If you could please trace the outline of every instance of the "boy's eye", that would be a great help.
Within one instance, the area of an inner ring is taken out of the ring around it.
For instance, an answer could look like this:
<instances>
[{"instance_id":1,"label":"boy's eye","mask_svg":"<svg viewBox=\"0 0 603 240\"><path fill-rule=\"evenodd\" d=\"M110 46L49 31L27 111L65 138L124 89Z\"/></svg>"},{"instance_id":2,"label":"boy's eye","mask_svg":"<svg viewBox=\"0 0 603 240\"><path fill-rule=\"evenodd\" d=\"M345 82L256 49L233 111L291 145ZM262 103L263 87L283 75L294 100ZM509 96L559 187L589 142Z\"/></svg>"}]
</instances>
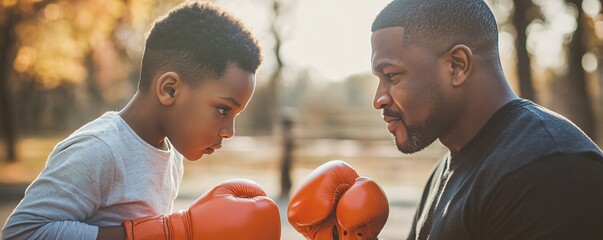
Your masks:
<instances>
[{"instance_id":1,"label":"boy's eye","mask_svg":"<svg viewBox=\"0 0 603 240\"><path fill-rule=\"evenodd\" d=\"M222 115L226 115L230 109L226 107L218 107L217 109L219 114Z\"/></svg>"}]
</instances>

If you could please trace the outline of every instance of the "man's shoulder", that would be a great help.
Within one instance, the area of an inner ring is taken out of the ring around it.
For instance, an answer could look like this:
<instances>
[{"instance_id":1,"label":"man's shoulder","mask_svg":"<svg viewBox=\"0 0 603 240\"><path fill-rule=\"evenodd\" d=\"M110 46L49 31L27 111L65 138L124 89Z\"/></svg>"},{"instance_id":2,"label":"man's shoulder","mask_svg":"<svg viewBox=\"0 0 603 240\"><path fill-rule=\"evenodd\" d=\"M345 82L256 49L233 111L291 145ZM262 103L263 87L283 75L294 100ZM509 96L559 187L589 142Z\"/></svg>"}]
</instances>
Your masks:
<instances>
[{"instance_id":1,"label":"man's shoulder","mask_svg":"<svg viewBox=\"0 0 603 240\"><path fill-rule=\"evenodd\" d=\"M526 101L517 108L509 115L510 119L505 130L501 133L490 147L476 172L481 180L492 183L500 181L510 175L528 169L530 165L546 164L547 160L558 161L558 156L563 156L570 160L588 158L601 162L603 158L603 154L600 148L577 127L573 123L562 116L541 106ZM583 164L579 161L574 161L578 164Z\"/></svg>"},{"instance_id":2,"label":"man's shoulder","mask_svg":"<svg viewBox=\"0 0 603 240\"><path fill-rule=\"evenodd\" d=\"M570 121L564 117L554 112L536 104L527 101L518 107L510 115L504 131L499 135L490 157L495 158L494 162L508 162L506 163L499 163L507 165L514 162L521 165L543 157L554 154L575 154L590 153L596 155L603 156L601 150L583 131Z\"/></svg>"},{"instance_id":3,"label":"man's shoulder","mask_svg":"<svg viewBox=\"0 0 603 240\"><path fill-rule=\"evenodd\" d=\"M515 121L517 125L523 126L524 134L523 134L527 141L531 141L542 142L549 145L545 145L546 148L553 149L560 153L568 152L568 153L595 152L602 152L596 145L581 129L568 119L561 115L551 110L537 104L531 103L521 106L521 112Z\"/></svg>"}]
</instances>

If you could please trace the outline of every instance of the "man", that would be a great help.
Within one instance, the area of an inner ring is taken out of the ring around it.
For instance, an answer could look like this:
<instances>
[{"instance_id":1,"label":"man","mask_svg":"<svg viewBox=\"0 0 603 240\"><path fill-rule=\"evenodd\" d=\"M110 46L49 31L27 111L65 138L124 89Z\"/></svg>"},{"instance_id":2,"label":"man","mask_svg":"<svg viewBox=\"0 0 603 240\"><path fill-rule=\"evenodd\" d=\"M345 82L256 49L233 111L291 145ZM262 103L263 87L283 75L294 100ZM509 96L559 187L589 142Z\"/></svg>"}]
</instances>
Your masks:
<instances>
[{"instance_id":1,"label":"man","mask_svg":"<svg viewBox=\"0 0 603 240\"><path fill-rule=\"evenodd\" d=\"M603 153L586 135L567 119L531 102L517 97L506 80L499 59L496 21L490 9L482 0L395 0L385 7L372 24L372 68L379 81L373 103L376 109L382 110L383 116L399 150L404 153L413 153L421 150L438 139L451 151L436 167L425 188L408 239L603 239Z\"/></svg>"}]
</instances>

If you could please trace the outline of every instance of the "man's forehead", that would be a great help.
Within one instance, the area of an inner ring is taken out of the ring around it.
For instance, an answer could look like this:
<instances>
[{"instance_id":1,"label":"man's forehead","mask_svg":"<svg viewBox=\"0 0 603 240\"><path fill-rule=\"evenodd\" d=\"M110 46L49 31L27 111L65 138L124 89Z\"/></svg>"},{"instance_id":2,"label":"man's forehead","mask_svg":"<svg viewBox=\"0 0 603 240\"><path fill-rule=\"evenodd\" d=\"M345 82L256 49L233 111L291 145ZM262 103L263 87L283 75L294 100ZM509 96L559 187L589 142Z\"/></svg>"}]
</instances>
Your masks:
<instances>
[{"instance_id":1,"label":"man's forehead","mask_svg":"<svg viewBox=\"0 0 603 240\"><path fill-rule=\"evenodd\" d=\"M373 71L380 71L385 67L401 60L399 55L404 45L403 41L404 37L404 31L403 27L390 27L377 30L373 32L371 41L372 45L372 61Z\"/></svg>"},{"instance_id":2,"label":"man's forehead","mask_svg":"<svg viewBox=\"0 0 603 240\"><path fill-rule=\"evenodd\" d=\"M405 32L403 27L397 27L392 27L384 28L377 30L373 32L371 38L371 42L373 46L373 50L376 47L381 47L385 46L394 45L402 46L404 43L404 34Z\"/></svg>"}]
</instances>

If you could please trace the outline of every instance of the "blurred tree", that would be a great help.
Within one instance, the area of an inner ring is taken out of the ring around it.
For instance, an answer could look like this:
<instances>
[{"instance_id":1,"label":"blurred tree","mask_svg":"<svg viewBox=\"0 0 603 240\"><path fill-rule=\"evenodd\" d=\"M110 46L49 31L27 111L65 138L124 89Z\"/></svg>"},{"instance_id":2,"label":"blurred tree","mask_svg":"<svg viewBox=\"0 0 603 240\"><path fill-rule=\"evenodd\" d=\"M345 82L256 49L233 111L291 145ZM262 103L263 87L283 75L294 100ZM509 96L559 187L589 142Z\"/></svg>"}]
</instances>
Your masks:
<instances>
[{"instance_id":1,"label":"blurred tree","mask_svg":"<svg viewBox=\"0 0 603 240\"><path fill-rule=\"evenodd\" d=\"M164 1L156 0L87 0L79 1L57 0L0 0L0 119L1 124L0 132L7 140L8 159L12 161L16 159L15 145L18 129L39 131L44 130L66 130L79 125L102 112L121 105L133 91L133 86L136 80L129 80L139 75L130 73L138 68L143 47L144 34L153 20L158 16L181 1L175 0ZM19 125L13 121L17 116ZM18 103L19 108L12 108Z\"/></svg>"},{"instance_id":2,"label":"blurred tree","mask_svg":"<svg viewBox=\"0 0 603 240\"><path fill-rule=\"evenodd\" d=\"M15 1L4 1L0 2L0 32L2 33L0 36L0 112L2 124L1 130L5 138L7 153L7 162L15 162L17 158L16 151L16 147L17 137L15 119L9 79L12 73L13 64L19 44L17 37L16 30L17 26L23 22L29 21L35 18L38 11L53 1Z\"/></svg>"},{"instance_id":3,"label":"blurred tree","mask_svg":"<svg viewBox=\"0 0 603 240\"><path fill-rule=\"evenodd\" d=\"M289 113L283 112L283 116L281 117L282 135L281 134L282 140L281 161L280 165L281 179L280 199L284 200L288 200L290 192L292 186L292 182L290 174L293 162L293 154L295 146L294 138L293 133L293 127L295 123L295 118L293 113Z\"/></svg>"},{"instance_id":4,"label":"blurred tree","mask_svg":"<svg viewBox=\"0 0 603 240\"><path fill-rule=\"evenodd\" d=\"M273 55L275 60L275 64L272 69L272 72L267 80L267 84L258 86L254 99L250 106L252 115L252 118L255 134L267 134L272 133L275 125L278 121L281 105L281 101L279 98L279 93L282 81L282 73L284 66L282 58L281 48L283 43L283 26L285 25L282 20L283 16L287 13L288 6L284 6L283 0L271 0L270 6L273 14L270 28L270 32L272 35L274 40Z\"/></svg>"},{"instance_id":5,"label":"blurred tree","mask_svg":"<svg viewBox=\"0 0 603 240\"><path fill-rule=\"evenodd\" d=\"M283 0L273 0L272 4L273 18L270 31L274 39L274 50L275 65L273 71L268 80L268 86L264 90L264 94L260 94L260 100L263 105L260 112L256 107L256 116L261 116L255 119L261 122L256 122L256 126L258 126L260 131L270 132L274 130L276 123L282 122L282 152L280 173L281 181L281 190L280 194L281 198L288 198L292 183L290 175L291 167L294 160L292 155L293 149L293 138L291 131L293 120L288 119L288 117L281 114L283 106L279 93L281 89L282 80L282 75L284 64L282 57L281 49L284 39L284 28L287 24L283 20L283 15L287 14L295 2L295 0L291 0L287 2Z\"/></svg>"},{"instance_id":6,"label":"blurred tree","mask_svg":"<svg viewBox=\"0 0 603 240\"><path fill-rule=\"evenodd\" d=\"M599 109L599 119L598 124L599 134L603 134L603 70L603 0L599 0L600 7L599 14L595 16L593 20L591 25L595 46L595 50L593 51L597 53L597 72L599 89L599 98L595 109ZM599 136L599 146L603 148L603 137Z\"/></svg>"},{"instance_id":7,"label":"blurred tree","mask_svg":"<svg viewBox=\"0 0 603 240\"><path fill-rule=\"evenodd\" d=\"M530 57L527 48L527 33L526 31L529 24L535 19L540 18L539 10L538 7L533 4L531 0L513 0L514 6L512 21L512 23L516 30L515 44L517 60L516 70L519 84L520 96L535 102L537 102L537 97L533 85Z\"/></svg>"},{"instance_id":8,"label":"blurred tree","mask_svg":"<svg viewBox=\"0 0 603 240\"><path fill-rule=\"evenodd\" d=\"M343 87L345 91L347 103L352 106L360 106L367 107L372 109L372 102L374 94L373 89L376 89L376 83L374 75L370 73L366 73L362 74L358 74L352 75L347 78Z\"/></svg>"},{"instance_id":9,"label":"blurred tree","mask_svg":"<svg viewBox=\"0 0 603 240\"><path fill-rule=\"evenodd\" d=\"M91 64L96 52L111 52L110 45L104 44L112 35L118 21L125 12L125 4L120 0L112 0L106 1L98 0L78 1L62 1L51 2L39 10L36 17L18 25L16 29L19 46L13 65L18 77L13 81L18 102L30 102L18 109L19 115L29 123L21 127L32 131L48 130L68 130L97 115L99 111L94 107L103 103L86 89L98 87L88 80L92 79L96 82L119 79L127 69L121 58L104 59L111 62L121 63L109 71L102 72L102 77L95 73L99 71L98 62ZM55 107L56 103L62 103L66 104ZM29 116L40 115L34 119ZM33 98L25 99L28 94ZM77 118L84 116L84 120Z\"/></svg>"},{"instance_id":10,"label":"blurred tree","mask_svg":"<svg viewBox=\"0 0 603 240\"><path fill-rule=\"evenodd\" d=\"M271 119L270 123L275 123L279 113L280 107L281 102L278 96L278 94L282 80L282 73L284 65L282 58L281 47L283 42L282 31L279 27L279 24L284 24L279 21L279 19L283 13L283 9L282 4L280 0L275 0L272 5L274 16L270 30L274 38L275 43L273 51L276 62L273 72L269 78L268 88L268 92L267 97L273 100L269 101L273 106L267 106L270 112L267 114Z\"/></svg>"},{"instance_id":11,"label":"blurred tree","mask_svg":"<svg viewBox=\"0 0 603 240\"><path fill-rule=\"evenodd\" d=\"M596 141L596 135L595 118L590 97L590 93L587 89L586 79L587 77L582 65L582 58L587 52L587 48L586 35L589 34L587 26L588 17L586 16L582 7L583 0L566 0L568 6L574 8L577 14L576 23L576 29L572 35L567 47L567 73L565 78L561 78L555 88L557 104L556 105L560 107L559 111L570 119L586 133L590 137Z\"/></svg>"}]
</instances>

